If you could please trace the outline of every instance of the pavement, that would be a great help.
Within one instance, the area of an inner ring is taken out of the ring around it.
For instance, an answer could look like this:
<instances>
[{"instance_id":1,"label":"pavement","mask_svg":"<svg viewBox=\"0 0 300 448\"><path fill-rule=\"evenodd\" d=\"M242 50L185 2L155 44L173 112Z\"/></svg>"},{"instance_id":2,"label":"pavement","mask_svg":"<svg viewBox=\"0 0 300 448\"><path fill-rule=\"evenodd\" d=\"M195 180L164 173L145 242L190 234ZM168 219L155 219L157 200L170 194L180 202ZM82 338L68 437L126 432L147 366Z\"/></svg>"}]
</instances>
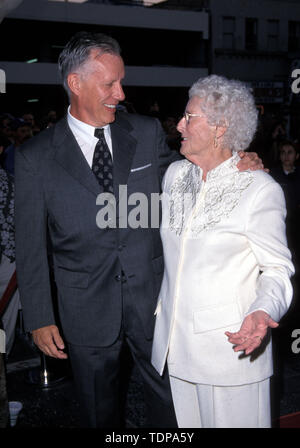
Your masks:
<instances>
[{"instance_id":1,"label":"pavement","mask_svg":"<svg viewBox=\"0 0 300 448\"><path fill-rule=\"evenodd\" d=\"M68 360L57 360L43 355L34 345L28 335L17 332L14 347L6 362L6 376L8 400L21 402L23 407L19 415L15 428L80 428L80 411L70 365ZM129 378L126 396L125 415L125 428L138 428L143 425L145 418L145 409L141 379L139 373L133 364L130 356L127 352L124 357L126 374Z\"/></svg>"},{"instance_id":2,"label":"pavement","mask_svg":"<svg viewBox=\"0 0 300 448\"><path fill-rule=\"evenodd\" d=\"M73 381L71 368L68 361L55 360L42 356L32 342L30 337L18 326L16 330L16 337L13 349L6 361L6 369L7 391L9 401L20 401L23 407L19 414L15 428L80 428L79 406ZM272 397L273 405L272 410L274 427L278 427L279 418L300 411L300 312L293 306L290 311L277 330L273 330L274 364L274 375L272 379ZM141 428L145 420L145 406L143 396L143 390L139 373L133 365L129 354L125 358L126 369L130 373L126 398L125 415L125 429ZM293 423L293 427L300 427L300 419ZM299 328L299 332L295 331Z\"/></svg>"}]
</instances>

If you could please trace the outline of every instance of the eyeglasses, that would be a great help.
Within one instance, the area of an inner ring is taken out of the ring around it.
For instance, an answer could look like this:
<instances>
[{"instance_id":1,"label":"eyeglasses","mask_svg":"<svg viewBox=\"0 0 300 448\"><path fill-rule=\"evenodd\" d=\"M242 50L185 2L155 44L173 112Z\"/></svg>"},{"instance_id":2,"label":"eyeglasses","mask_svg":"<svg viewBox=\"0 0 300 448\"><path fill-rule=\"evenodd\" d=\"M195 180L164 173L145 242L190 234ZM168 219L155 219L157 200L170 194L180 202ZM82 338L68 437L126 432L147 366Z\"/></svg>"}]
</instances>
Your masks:
<instances>
[{"instance_id":1,"label":"eyeglasses","mask_svg":"<svg viewBox=\"0 0 300 448\"><path fill-rule=\"evenodd\" d=\"M204 118L204 115L200 114L196 114L190 113L185 111L183 115L183 117L186 121L187 125L188 123L189 125L190 117L200 117Z\"/></svg>"}]
</instances>

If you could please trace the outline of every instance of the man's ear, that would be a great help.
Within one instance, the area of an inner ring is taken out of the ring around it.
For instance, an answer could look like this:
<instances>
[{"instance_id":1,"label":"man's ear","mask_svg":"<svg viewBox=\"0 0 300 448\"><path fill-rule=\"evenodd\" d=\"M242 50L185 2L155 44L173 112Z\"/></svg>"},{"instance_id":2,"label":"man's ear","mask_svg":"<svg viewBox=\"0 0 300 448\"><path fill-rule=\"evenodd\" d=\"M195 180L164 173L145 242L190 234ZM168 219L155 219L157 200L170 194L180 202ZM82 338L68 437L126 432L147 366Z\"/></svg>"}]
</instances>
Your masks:
<instances>
[{"instance_id":1,"label":"man's ear","mask_svg":"<svg viewBox=\"0 0 300 448\"><path fill-rule=\"evenodd\" d=\"M76 95L77 95L80 93L81 85L80 75L77 73L70 73L67 78L67 80L68 86L72 93Z\"/></svg>"}]
</instances>

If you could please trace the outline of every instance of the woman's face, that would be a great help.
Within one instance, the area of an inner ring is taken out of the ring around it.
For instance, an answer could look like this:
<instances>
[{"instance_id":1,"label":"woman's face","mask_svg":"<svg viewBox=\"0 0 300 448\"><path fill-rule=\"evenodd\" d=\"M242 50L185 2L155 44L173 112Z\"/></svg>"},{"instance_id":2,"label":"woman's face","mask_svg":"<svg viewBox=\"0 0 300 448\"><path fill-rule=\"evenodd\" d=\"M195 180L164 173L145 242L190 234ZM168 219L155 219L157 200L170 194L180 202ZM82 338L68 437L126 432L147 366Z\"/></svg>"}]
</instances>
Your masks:
<instances>
[{"instance_id":1,"label":"woman's face","mask_svg":"<svg viewBox=\"0 0 300 448\"><path fill-rule=\"evenodd\" d=\"M291 170L294 166L295 162L298 158L299 156L293 146L289 145L285 145L281 148L280 153L280 158L282 165L285 170Z\"/></svg>"},{"instance_id":2,"label":"woman's face","mask_svg":"<svg viewBox=\"0 0 300 448\"><path fill-rule=\"evenodd\" d=\"M207 122L206 117L200 107L202 100L201 98L194 96L187 102L186 111L189 114L194 114L198 116L190 116L188 120L184 117L178 122L177 129L181 134L182 138L180 151L182 155L189 159L192 156L199 156L211 151L216 133L216 129L215 126L210 126Z\"/></svg>"}]
</instances>

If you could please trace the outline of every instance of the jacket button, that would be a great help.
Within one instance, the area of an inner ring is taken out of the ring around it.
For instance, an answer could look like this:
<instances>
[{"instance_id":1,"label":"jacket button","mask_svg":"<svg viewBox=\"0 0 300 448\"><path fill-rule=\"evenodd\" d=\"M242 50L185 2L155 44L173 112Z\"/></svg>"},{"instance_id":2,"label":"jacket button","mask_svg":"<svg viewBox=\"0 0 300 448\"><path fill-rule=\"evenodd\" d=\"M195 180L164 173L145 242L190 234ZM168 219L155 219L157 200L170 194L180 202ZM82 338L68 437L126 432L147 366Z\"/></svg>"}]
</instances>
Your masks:
<instances>
[{"instance_id":1,"label":"jacket button","mask_svg":"<svg viewBox=\"0 0 300 448\"><path fill-rule=\"evenodd\" d=\"M114 277L117 282L121 282L120 281L123 283L126 283L127 279L126 281L126 277L124 273L121 274L123 275L117 275Z\"/></svg>"}]
</instances>

